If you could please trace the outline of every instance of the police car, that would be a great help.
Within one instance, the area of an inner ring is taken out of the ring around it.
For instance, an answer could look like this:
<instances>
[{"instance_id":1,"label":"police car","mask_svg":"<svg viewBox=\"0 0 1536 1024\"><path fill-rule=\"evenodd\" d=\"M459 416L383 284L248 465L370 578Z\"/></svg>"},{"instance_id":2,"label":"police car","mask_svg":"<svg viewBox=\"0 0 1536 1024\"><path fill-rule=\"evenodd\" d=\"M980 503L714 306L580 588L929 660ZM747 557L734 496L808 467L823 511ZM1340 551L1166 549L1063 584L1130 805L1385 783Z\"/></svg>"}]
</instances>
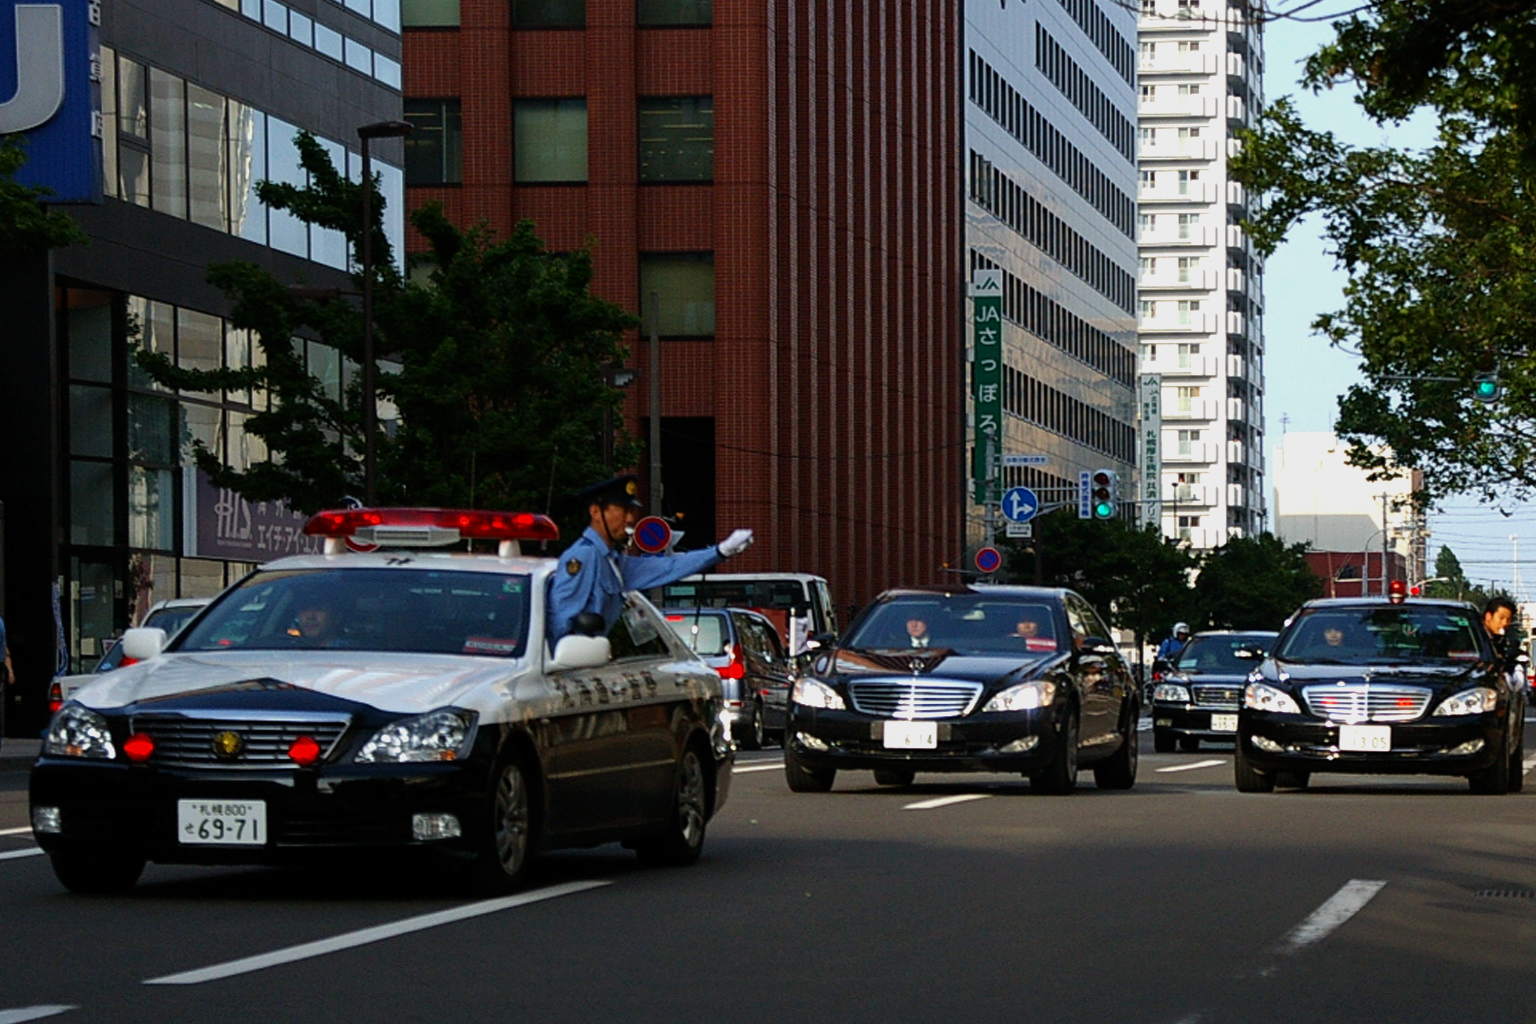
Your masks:
<instances>
[{"instance_id":1,"label":"police car","mask_svg":"<svg viewBox=\"0 0 1536 1024\"><path fill-rule=\"evenodd\" d=\"M689 864L699 857L707 823L728 797L732 748L724 725L720 677L685 646L643 595L626 594L622 616L606 636L564 635L551 652L545 642L545 594L556 560L521 556L519 542L557 539L556 524L539 515L429 509L354 509L316 514L305 531L325 538L325 553L274 560L225 591L197 620L169 641L158 628L128 630L122 643L137 663L83 685L51 720L29 782L33 831L65 887L78 892L124 891L136 882L146 862L212 864L277 863L338 850L434 850L451 855L484 889L511 888L536 850L622 841L652 863ZM436 550L466 540L496 545L496 554Z\"/></svg>"}]
</instances>

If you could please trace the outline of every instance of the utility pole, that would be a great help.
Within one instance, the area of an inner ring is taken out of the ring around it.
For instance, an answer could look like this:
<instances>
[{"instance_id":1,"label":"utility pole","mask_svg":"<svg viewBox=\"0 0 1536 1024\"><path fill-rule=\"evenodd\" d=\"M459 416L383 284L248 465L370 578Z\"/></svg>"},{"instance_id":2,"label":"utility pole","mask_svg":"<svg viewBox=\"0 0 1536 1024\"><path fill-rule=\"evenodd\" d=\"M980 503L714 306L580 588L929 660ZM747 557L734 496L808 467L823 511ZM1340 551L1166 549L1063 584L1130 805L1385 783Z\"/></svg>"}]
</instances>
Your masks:
<instances>
[{"instance_id":1,"label":"utility pole","mask_svg":"<svg viewBox=\"0 0 1536 1024\"><path fill-rule=\"evenodd\" d=\"M1388 592L1390 575L1389 550L1390 533L1388 529L1388 504L1389 496L1386 492L1381 494L1383 516L1382 521L1382 551L1383 555L1382 572L1382 595L1386 596Z\"/></svg>"},{"instance_id":2,"label":"utility pole","mask_svg":"<svg viewBox=\"0 0 1536 1024\"><path fill-rule=\"evenodd\" d=\"M649 369L649 400L650 494L649 515L662 515L661 420L659 318L659 293L653 290L650 294Z\"/></svg>"}]
</instances>

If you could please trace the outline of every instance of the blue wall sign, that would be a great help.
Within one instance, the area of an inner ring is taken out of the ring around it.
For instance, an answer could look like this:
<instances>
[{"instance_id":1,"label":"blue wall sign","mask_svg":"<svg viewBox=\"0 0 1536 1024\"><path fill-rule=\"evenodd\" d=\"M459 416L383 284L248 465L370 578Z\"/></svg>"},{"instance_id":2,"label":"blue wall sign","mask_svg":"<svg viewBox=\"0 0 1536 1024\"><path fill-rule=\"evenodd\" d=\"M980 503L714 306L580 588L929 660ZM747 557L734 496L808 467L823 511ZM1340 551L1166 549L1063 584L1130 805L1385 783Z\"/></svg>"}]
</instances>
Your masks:
<instances>
[{"instance_id":1,"label":"blue wall sign","mask_svg":"<svg viewBox=\"0 0 1536 1024\"><path fill-rule=\"evenodd\" d=\"M28 160L16 177L19 183L51 189L50 202L101 202L102 187L99 31L101 8L99 0L62 0L46 3L0 0L0 134L21 134L26 140Z\"/></svg>"}]
</instances>

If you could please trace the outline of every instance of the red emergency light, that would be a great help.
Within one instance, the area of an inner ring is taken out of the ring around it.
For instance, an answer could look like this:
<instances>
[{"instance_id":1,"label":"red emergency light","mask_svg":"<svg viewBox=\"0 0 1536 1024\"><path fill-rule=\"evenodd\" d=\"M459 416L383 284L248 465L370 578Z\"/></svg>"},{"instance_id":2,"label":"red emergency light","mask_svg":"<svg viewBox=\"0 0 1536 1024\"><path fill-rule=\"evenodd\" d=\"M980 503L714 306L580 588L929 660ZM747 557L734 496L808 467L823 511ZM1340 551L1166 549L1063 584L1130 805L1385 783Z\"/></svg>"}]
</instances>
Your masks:
<instances>
[{"instance_id":1,"label":"red emergency light","mask_svg":"<svg viewBox=\"0 0 1536 1024\"><path fill-rule=\"evenodd\" d=\"M1403 602L1406 596L1407 589L1406 584L1403 580L1392 580L1389 584L1388 591L1389 601L1395 604Z\"/></svg>"}]
</instances>

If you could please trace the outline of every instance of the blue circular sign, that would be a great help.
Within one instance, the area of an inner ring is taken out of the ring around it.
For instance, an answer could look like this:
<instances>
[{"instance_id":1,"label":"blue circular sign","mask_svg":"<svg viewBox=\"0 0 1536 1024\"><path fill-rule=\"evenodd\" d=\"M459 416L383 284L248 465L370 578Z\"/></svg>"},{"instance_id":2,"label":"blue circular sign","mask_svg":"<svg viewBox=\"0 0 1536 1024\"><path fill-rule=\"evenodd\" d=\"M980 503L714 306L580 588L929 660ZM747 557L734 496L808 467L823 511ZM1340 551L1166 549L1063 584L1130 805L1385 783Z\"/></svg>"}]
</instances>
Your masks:
<instances>
[{"instance_id":1,"label":"blue circular sign","mask_svg":"<svg viewBox=\"0 0 1536 1024\"><path fill-rule=\"evenodd\" d=\"M666 521L657 516L648 516L636 523L634 534L634 544L644 554L656 554L665 551L672 540L672 529Z\"/></svg>"},{"instance_id":2,"label":"blue circular sign","mask_svg":"<svg viewBox=\"0 0 1536 1024\"><path fill-rule=\"evenodd\" d=\"M1001 503L1004 517L1011 522L1026 522L1033 518L1039 507L1039 501L1035 493L1027 487L1015 486L1004 492Z\"/></svg>"},{"instance_id":3,"label":"blue circular sign","mask_svg":"<svg viewBox=\"0 0 1536 1024\"><path fill-rule=\"evenodd\" d=\"M989 574L996 571L1002 565L1002 556L998 549L991 547L983 547L975 554L975 565L980 572Z\"/></svg>"}]
</instances>

